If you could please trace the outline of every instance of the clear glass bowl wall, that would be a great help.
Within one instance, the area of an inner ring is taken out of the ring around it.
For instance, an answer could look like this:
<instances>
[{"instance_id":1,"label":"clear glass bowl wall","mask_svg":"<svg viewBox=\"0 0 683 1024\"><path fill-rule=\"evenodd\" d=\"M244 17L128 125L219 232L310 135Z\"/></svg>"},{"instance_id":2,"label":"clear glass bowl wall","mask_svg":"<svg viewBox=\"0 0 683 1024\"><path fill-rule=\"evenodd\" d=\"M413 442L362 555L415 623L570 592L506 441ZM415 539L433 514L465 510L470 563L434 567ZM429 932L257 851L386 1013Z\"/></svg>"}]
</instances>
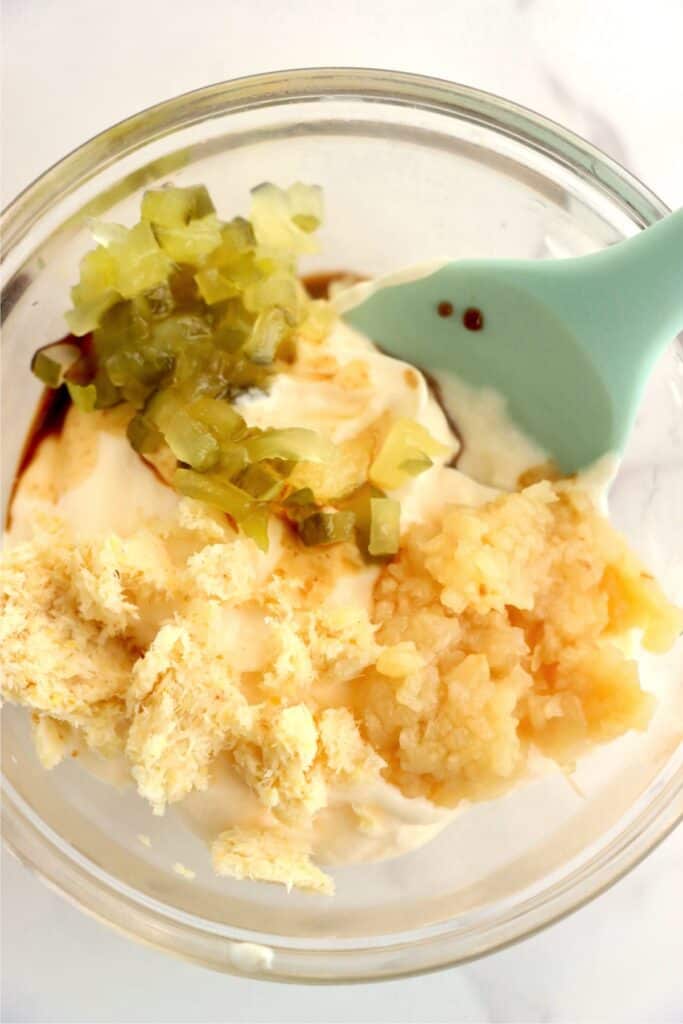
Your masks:
<instances>
[{"instance_id":1,"label":"clear glass bowl wall","mask_svg":"<svg viewBox=\"0 0 683 1024\"><path fill-rule=\"evenodd\" d=\"M89 245L88 216L132 222L144 187L163 182L206 183L225 215L247 211L249 188L263 180L316 182L325 187L327 210L321 250L304 269L348 269L370 276L429 259L464 256L556 257L583 254L632 234L666 212L662 203L609 159L559 127L504 101L444 82L387 72L325 70L261 76L203 89L143 113L101 134L48 172L9 207L5 221L2 411L2 479L5 506L19 453L40 391L28 368L33 349L64 334L62 314L80 257ZM273 949L269 978L337 981L411 973L477 956L534 930L582 903L622 874L671 828L681 812L682 767L672 687L683 678L681 649L657 663L656 684L665 694L651 733L627 737L587 758L571 784L559 773L531 782L503 800L472 807L431 844L399 860L336 870L337 896L327 899L213 877L207 850L172 811L157 819L131 789L119 791L83 773L75 762L44 774L31 748L27 713L8 706L3 713L4 836L19 856L86 909L139 938L221 970L259 971L239 957L238 941L258 942ZM611 514L674 597L683 598L683 541L679 511L683 504L682 359L674 344L658 365L611 497ZM197 871L193 882L172 871L177 860ZM150 849L139 843L140 832L151 836Z\"/></svg>"}]
</instances>

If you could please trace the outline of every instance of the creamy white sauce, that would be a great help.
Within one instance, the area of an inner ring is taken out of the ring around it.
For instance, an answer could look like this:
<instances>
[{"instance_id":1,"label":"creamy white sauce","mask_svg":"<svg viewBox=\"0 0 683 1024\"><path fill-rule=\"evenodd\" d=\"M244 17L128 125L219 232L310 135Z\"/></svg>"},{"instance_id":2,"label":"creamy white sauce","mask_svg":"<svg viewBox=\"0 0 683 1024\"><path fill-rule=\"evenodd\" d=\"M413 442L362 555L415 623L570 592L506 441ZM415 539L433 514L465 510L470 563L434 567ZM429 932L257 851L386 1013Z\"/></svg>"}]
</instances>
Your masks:
<instances>
[{"instance_id":1,"label":"creamy white sauce","mask_svg":"<svg viewBox=\"0 0 683 1024\"><path fill-rule=\"evenodd\" d=\"M406 798L393 786L383 780L379 780L371 786L340 789L331 792L329 804L317 815L312 845L316 862L327 865L336 865L377 861L403 854L432 840L463 808L464 804L455 810L439 807L424 798Z\"/></svg>"},{"instance_id":2,"label":"creamy white sauce","mask_svg":"<svg viewBox=\"0 0 683 1024\"><path fill-rule=\"evenodd\" d=\"M151 519L168 520L178 505L178 495L161 481L147 464L133 451L124 435L99 430L87 441L95 446L95 451L87 453L94 463L91 470L73 486L60 487L59 481L67 479L65 461L74 455L61 442L61 438L48 437L42 441L27 471L22 478L12 504L10 528L5 538L6 543L11 544L30 538L36 518L42 509L58 513L79 537L86 538L112 532L124 536L131 534Z\"/></svg>"},{"instance_id":3,"label":"creamy white sauce","mask_svg":"<svg viewBox=\"0 0 683 1024\"><path fill-rule=\"evenodd\" d=\"M448 425L445 415L431 394L423 376L407 363L389 357L378 351L367 338L339 319L323 346L303 346L303 364L324 352L332 354L341 368L358 359L368 368L368 379L366 385L350 389L340 386L335 379L324 379L314 375L279 375L267 394L247 394L237 404L250 425L261 427L286 427L294 424L321 432L335 443L341 443L356 436L386 412L418 421L439 441L449 448L448 460L457 452L459 445Z\"/></svg>"},{"instance_id":4,"label":"creamy white sauce","mask_svg":"<svg viewBox=\"0 0 683 1024\"><path fill-rule=\"evenodd\" d=\"M212 766L211 783L205 791L194 791L185 797L181 803L173 806L172 813L179 814L194 833L208 843L212 842L220 832L235 826L265 828L272 820L269 813L258 800L255 794L239 777L233 769L228 754L220 754Z\"/></svg>"},{"instance_id":5,"label":"creamy white sauce","mask_svg":"<svg viewBox=\"0 0 683 1024\"><path fill-rule=\"evenodd\" d=\"M619 469L620 459L616 453L607 453L577 475L577 479L582 489L588 493L596 506L605 517L608 513L608 495L609 489Z\"/></svg>"},{"instance_id":6,"label":"creamy white sauce","mask_svg":"<svg viewBox=\"0 0 683 1024\"><path fill-rule=\"evenodd\" d=\"M251 972L264 972L272 969L274 957L274 951L269 947L260 944L245 942L229 942L227 946L227 955L233 966L240 970Z\"/></svg>"},{"instance_id":7,"label":"creamy white sauce","mask_svg":"<svg viewBox=\"0 0 683 1024\"><path fill-rule=\"evenodd\" d=\"M531 466L540 465L549 460L547 452L517 427L508 414L504 397L493 389L473 387L449 373L441 371L433 374L440 387L445 405L452 413L462 437L466 440L458 459L458 470L472 479L502 490L512 490L517 486L520 475Z\"/></svg>"},{"instance_id":8,"label":"creamy white sauce","mask_svg":"<svg viewBox=\"0 0 683 1024\"><path fill-rule=\"evenodd\" d=\"M334 355L340 367L360 358L369 371L367 387L350 390L339 386L335 381L283 375L277 379L269 393L245 396L239 403L241 412L250 425L262 427L304 426L324 433L336 444L352 439L386 412L416 420L447 449L445 454L434 459L434 466L392 493L401 502L401 524L403 532L411 525L433 518L448 503L479 505L495 496L498 491L486 485L492 467L497 480L504 477L514 488L517 476L505 472L505 443L513 431L519 436L515 466L521 470L547 460L542 450L525 439L506 414L503 400L499 398L493 425L481 424L481 410L491 405L489 394L483 398L476 390L463 385L457 395L466 409L467 426L475 428L470 436L463 428L463 435L477 439L464 447L472 464L480 449L479 432L481 427L482 444L493 453L481 459L481 473L466 474L447 465L460 451L459 439L452 432L445 414L423 377L408 364L377 351L368 339L342 321L338 321L322 349ZM460 406L453 403L448 408L460 428ZM308 354L320 354L321 346L315 346Z\"/></svg>"},{"instance_id":9,"label":"creamy white sauce","mask_svg":"<svg viewBox=\"0 0 683 1024\"><path fill-rule=\"evenodd\" d=\"M327 599L326 604L332 607L358 607L366 609L370 608L373 593L373 589L380 570L375 566L370 565L361 568L353 573L341 573Z\"/></svg>"},{"instance_id":10,"label":"creamy white sauce","mask_svg":"<svg viewBox=\"0 0 683 1024\"><path fill-rule=\"evenodd\" d=\"M139 457L121 435L99 432L96 468L80 484L64 493L57 502L57 512L70 522L81 536L93 536L108 532L126 535L133 533L145 520L169 518L175 510L178 502L177 494L157 478L155 474Z\"/></svg>"}]
</instances>

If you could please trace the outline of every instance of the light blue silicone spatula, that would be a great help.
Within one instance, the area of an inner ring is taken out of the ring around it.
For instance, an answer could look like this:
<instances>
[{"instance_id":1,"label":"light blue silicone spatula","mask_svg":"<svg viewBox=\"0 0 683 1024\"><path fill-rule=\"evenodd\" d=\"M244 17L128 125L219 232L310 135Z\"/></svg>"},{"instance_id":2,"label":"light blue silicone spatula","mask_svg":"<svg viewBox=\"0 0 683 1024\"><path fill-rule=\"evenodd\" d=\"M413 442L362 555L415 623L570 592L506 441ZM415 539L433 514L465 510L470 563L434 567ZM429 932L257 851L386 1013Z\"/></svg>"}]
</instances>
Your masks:
<instances>
[{"instance_id":1,"label":"light blue silicone spatula","mask_svg":"<svg viewBox=\"0 0 683 1024\"><path fill-rule=\"evenodd\" d=\"M566 474L580 470L605 453L622 451L632 426L645 383L658 355L683 327L683 210L679 210L632 238L594 254L576 258L538 261L486 260L452 262L417 280L380 288L343 314L346 321L376 342L386 352L431 372L452 371L472 385L493 387L507 398L510 416L547 451Z\"/></svg>"}]
</instances>

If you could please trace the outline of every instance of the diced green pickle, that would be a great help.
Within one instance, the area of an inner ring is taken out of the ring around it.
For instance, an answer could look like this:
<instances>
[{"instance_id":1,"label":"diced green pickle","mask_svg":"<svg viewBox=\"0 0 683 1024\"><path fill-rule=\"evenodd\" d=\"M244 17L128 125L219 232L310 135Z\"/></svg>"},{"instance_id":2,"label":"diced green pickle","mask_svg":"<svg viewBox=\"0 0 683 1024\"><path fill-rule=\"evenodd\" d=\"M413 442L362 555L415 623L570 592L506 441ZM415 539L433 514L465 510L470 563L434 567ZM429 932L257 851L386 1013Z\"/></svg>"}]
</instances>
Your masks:
<instances>
[{"instance_id":1,"label":"diced green pickle","mask_svg":"<svg viewBox=\"0 0 683 1024\"><path fill-rule=\"evenodd\" d=\"M214 328L214 344L223 351L235 352L245 345L252 332L255 320L254 316L247 313L241 301L237 299L232 299L221 305L222 312Z\"/></svg>"},{"instance_id":2,"label":"diced green pickle","mask_svg":"<svg viewBox=\"0 0 683 1024\"><path fill-rule=\"evenodd\" d=\"M31 362L31 369L35 376L50 388L56 389L63 383L66 374L78 361L81 357L81 351L78 346L68 342L57 342L36 351Z\"/></svg>"},{"instance_id":3,"label":"diced green pickle","mask_svg":"<svg viewBox=\"0 0 683 1024\"><path fill-rule=\"evenodd\" d=\"M125 241L112 243L107 250L116 261L116 289L125 298L132 298L157 286L166 280L171 268L168 256L161 250L149 225L142 221L128 231Z\"/></svg>"},{"instance_id":4,"label":"diced green pickle","mask_svg":"<svg viewBox=\"0 0 683 1024\"><path fill-rule=\"evenodd\" d=\"M225 247L221 245L209 255L205 264L209 267L219 269L239 290L243 290L247 287L259 281L264 277L265 271L257 263L253 251L249 249L237 252L226 253Z\"/></svg>"},{"instance_id":5,"label":"diced green pickle","mask_svg":"<svg viewBox=\"0 0 683 1024\"><path fill-rule=\"evenodd\" d=\"M135 450L141 454L146 454L158 451L163 442L163 437L155 426L144 415L137 413L130 421L127 428L127 436L130 443Z\"/></svg>"},{"instance_id":6,"label":"diced green pickle","mask_svg":"<svg viewBox=\"0 0 683 1024\"><path fill-rule=\"evenodd\" d=\"M332 443L314 431L304 428L265 429L261 434L246 440L245 444L250 460L256 462L266 459L280 459L284 460L318 462L323 463L332 461L338 457L339 451Z\"/></svg>"},{"instance_id":7,"label":"diced green pickle","mask_svg":"<svg viewBox=\"0 0 683 1024\"><path fill-rule=\"evenodd\" d=\"M200 295L208 305L214 305L239 295L240 290L236 283L222 273L218 267L206 267L198 272L195 276Z\"/></svg>"},{"instance_id":8,"label":"diced green pickle","mask_svg":"<svg viewBox=\"0 0 683 1024\"><path fill-rule=\"evenodd\" d=\"M179 409L167 424L162 432L167 443L178 460L189 465L196 470L205 471L213 467L218 463L220 456L220 447L217 440L210 431L192 417L183 409Z\"/></svg>"},{"instance_id":9,"label":"diced green pickle","mask_svg":"<svg viewBox=\"0 0 683 1024\"><path fill-rule=\"evenodd\" d=\"M163 319L174 311L175 301L172 291L168 282L164 282L155 288L135 298L135 305L141 316L147 320Z\"/></svg>"},{"instance_id":10,"label":"diced green pickle","mask_svg":"<svg viewBox=\"0 0 683 1024\"><path fill-rule=\"evenodd\" d=\"M294 508L315 505L315 498L314 493L310 487L305 487L292 492L286 499L285 504Z\"/></svg>"},{"instance_id":11,"label":"diced green pickle","mask_svg":"<svg viewBox=\"0 0 683 1024\"><path fill-rule=\"evenodd\" d=\"M244 346L244 351L250 360L259 364L268 364L273 362L277 349L285 337L288 327L284 312L276 307L265 311L257 317L251 336Z\"/></svg>"},{"instance_id":12,"label":"diced green pickle","mask_svg":"<svg viewBox=\"0 0 683 1024\"><path fill-rule=\"evenodd\" d=\"M256 240L252 226L249 221L242 217L238 217L223 225L221 233L221 253L227 264L231 255L239 255L251 250L256 246Z\"/></svg>"},{"instance_id":13,"label":"diced green pickle","mask_svg":"<svg viewBox=\"0 0 683 1024\"><path fill-rule=\"evenodd\" d=\"M106 312L121 299L119 292L112 289L105 291L95 298L83 301L77 296L77 285L72 291L72 299L75 307L65 313L65 319L71 333L78 337L82 337L95 329Z\"/></svg>"},{"instance_id":14,"label":"diced green pickle","mask_svg":"<svg viewBox=\"0 0 683 1024\"><path fill-rule=\"evenodd\" d=\"M239 522L252 510L253 502L250 496L230 482L221 479L211 474L206 474L180 468L174 473L173 482L178 491L184 495L206 503L215 507L230 515Z\"/></svg>"},{"instance_id":15,"label":"diced green pickle","mask_svg":"<svg viewBox=\"0 0 683 1024\"><path fill-rule=\"evenodd\" d=\"M192 213L192 219L197 218L201 218L215 212L215 207L206 186L201 185L192 186L188 189L194 194L194 207Z\"/></svg>"},{"instance_id":16,"label":"diced green pickle","mask_svg":"<svg viewBox=\"0 0 683 1024\"><path fill-rule=\"evenodd\" d=\"M72 296L75 306L84 305L98 301L107 293L117 289L117 264L112 254L103 245L99 245L85 255L80 264L79 282L72 291Z\"/></svg>"},{"instance_id":17,"label":"diced green pickle","mask_svg":"<svg viewBox=\"0 0 683 1024\"><path fill-rule=\"evenodd\" d=\"M94 410L97 398L97 391L94 384L82 385L77 384L67 381L67 388L73 404L79 409L85 412L90 412Z\"/></svg>"},{"instance_id":18,"label":"diced green pickle","mask_svg":"<svg viewBox=\"0 0 683 1024\"><path fill-rule=\"evenodd\" d=\"M260 313L274 307L278 307L283 312L288 311L292 317L296 318L299 302L299 295L295 279L290 275L275 275L249 285L244 291L244 305L250 312Z\"/></svg>"},{"instance_id":19,"label":"diced green pickle","mask_svg":"<svg viewBox=\"0 0 683 1024\"><path fill-rule=\"evenodd\" d=\"M273 501L281 495L286 485L285 480L274 468L265 462L249 465L236 481L240 487L255 498L264 501Z\"/></svg>"},{"instance_id":20,"label":"diced green pickle","mask_svg":"<svg viewBox=\"0 0 683 1024\"><path fill-rule=\"evenodd\" d=\"M152 348L146 348L136 350L122 349L114 353L106 359L105 366L109 378L116 387L125 388L131 386L145 387L149 388L158 383L165 374L169 372L172 366L172 361L165 353L156 351Z\"/></svg>"},{"instance_id":21,"label":"diced green pickle","mask_svg":"<svg viewBox=\"0 0 683 1024\"><path fill-rule=\"evenodd\" d=\"M305 186L300 183L285 191L270 183L265 183L252 190L251 220L258 244L269 250L295 255L315 251L316 245L310 233L314 220L322 216L322 205L320 195L314 186ZM301 219L307 227L302 229Z\"/></svg>"},{"instance_id":22,"label":"diced green pickle","mask_svg":"<svg viewBox=\"0 0 683 1024\"><path fill-rule=\"evenodd\" d=\"M99 244L96 248L86 253L80 264L79 288L81 297L85 300L92 299L106 291L116 287L117 279L117 264L115 259L106 247Z\"/></svg>"},{"instance_id":23,"label":"diced green pickle","mask_svg":"<svg viewBox=\"0 0 683 1024\"><path fill-rule=\"evenodd\" d=\"M221 442L219 461L216 467L216 471L223 477L233 480L248 466L248 459L246 450L243 445L230 442Z\"/></svg>"},{"instance_id":24,"label":"diced green pickle","mask_svg":"<svg viewBox=\"0 0 683 1024\"><path fill-rule=\"evenodd\" d=\"M185 349L185 342L194 342L205 339L210 341L212 332L209 319L200 315L189 313L183 313L176 310L173 314L153 325L151 340L158 348L178 354Z\"/></svg>"},{"instance_id":25,"label":"diced green pickle","mask_svg":"<svg viewBox=\"0 0 683 1024\"><path fill-rule=\"evenodd\" d=\"M187 224L192 220L214 213L215 209L205 186L193 186L185 188L170 187L146 191L143 197L141 209L141 219L166 227L179 227Z\"/></svg>"},{"instance_id":26,"label":"diced green pickle","mask_svg":"<svg viewBox=\"0 0 683 1024\"><path fill-rule=\"evenodd\" d=\"M120 392L110 381L104 368L98 368L93 382L95 386L97 395L95 406L96 409L104 409L112 407L118 404L122 399Z\"/></svg>"},{"instance_id":27,"label":"diced green pickle","mask_svg":"<svg viewBox=\"0 0 683 1024\"><path fill-rule=\"evenodd\" d=\"M445 446L436 441L422 425L415 421L407 418L399 418L392 425L384 441L369 470L369 477L372 483L385 490L392 490L402 486L416 472L422 472L431 465L431 456L445 455L448 450Z\"/></svg>"},{"instance_id":28,"label":"diced green pickle","mask_svg":"<svg viewBox=\"0 0 683 1024\"><path fill-rule=\"evenodd\" d=\"M154 231L160 245L166 255L175 262L199 266L208 255L220 245L221 237L220 224L214 213L192 221L185 225L174 227L155 225Z\"/></svg>"},{"instance_id":29,"label":"diced green pickle","mask_svg":"<svg viewBox=\"0 0 683 1024\"><path fill-rule=\"evenodd\" d=\"M140 313L134 301L118 301L115 305L104 313L94 333L93 339L97 358L103 360L123 348L128 348L135 352L138 346L144 343L150 335L151 325Z\"/></svg>"},{"instance_id":30,"label":"diced green pickle","mask_svg":"<svg viewBox=\"0 0 683 1024\"><path fill-rule=\"evenodd\" d=\"M176 307L181 308L186 312L202 310L202 301L199 295L195 279L196 267L180 264L173 269L168 279L168 284Z\"/></svg>"},{"instance_id":31,"label":"diced green pickle","mask_svg":"<svg viewBox=\"0 0 683 1024\"><path fill-rule=\"evenodd\" d=\"M209 429L219 441L226 441L233 440L246 430L246 424L243 418L227 401L204 396L194 400L188 407L189 414Z\"/></svg>"},{"instance_id":32,"label":"diced green pickle","mask_svg":"<svg viewBox=\"0 0 683 1024\"><path fill-rule=\"evenodd\" d=\"M356 541L361 552L367 556L370 537L371 513L371 499L385 497L383 491L366 482L350 494L333 503L341 509L353 511L355 518Z\"/></svg>"},{"instance_id":33,"label":"diced green pickle","mask_svg":"<svg viewBox=\"0 0 683 1024\"><path fill-rule=\"evenodd\" d=\"M244 346L251 331L251 325L245 325L242 327L232 327L227 324L219 324L214 333L213 342L216 347L222 351L229 353L234 353Z\"/></svg>"},{"instance_id":34,"label":"diced green pickle","mask_svg":"<svg viewBox=\"0 0 683 1024\"><path fill-rule=\"evenodd\" d=\"M355 518L353 513L349 511L316 511L302 520L299 526L299 534L304 544L308 546L323 546L350 540L353 536L354 522Z\"/></svg>"},{"instance_id":35,"label":"diced green pickle","mask_svg":"<svg viewBox=\"0 0 683 1024\"><path fill-rule=\"evenodd\" d=\"M300 182L295 182L287 191L292 219L297 226L307 234L317 230L323 219L323 196L322 189L318 186L306 185Z\"/></svg>"},{"instance_id":36,"label":"diced green pickle","mask_svg":"<svg viewBox=\"0 0 683 1024\"><path fill-rule=\"evenodd\" d=\"M150 399L145 408L145 415L164 435L176 414L184 409L185 404L179 392L172 388L167 388L156 392Z\"/></svg>"},{"instance_id":37,"label":"diced green pickle","mask_svg":"<svg viewBox=\"0 0 683 1024\"><path fill-rule=\"evenodd\" d=\"M191 198L184 189L175 188L163 189L148 190L144 193L141 208L141 217L148 222L167 227L176 227L184 225L189 222L192 203Z\"/></svg>"},{"instance_id":38,"label":"diced green pickle","mask_svg":"<svg viewBox=\"0 0 683 1024\"><path fill-rule=\"evenodd\" d=\"M399 469L412 477L419 475L433 466L432 460L426 456L409 458L399 465Z\"/></svg>"},{"instance_id":39,"label":"diced green pickle","mask_svg":"<svg viewBox=\"0 0 683 1024\"><path fill-rule=\"evenodd\" d=\"M106 408L125 400L137 410L126 428L131 446L143 455L155 452L166 444L180 464L173 481L178 491L227 512L262 549L267 550L269 516L275 507L295 524L306 544L332 544L363 535L366 546L371 531L370 496L383 493L372 488L339 509L320 509L310 488L303 488L286 498L288 477L300 462L328 463L339 457L339 449L323 436L305 428L250 429L231 401L249 389L266 389L284 361L296 362L299 338L315 341L327 334L335 317L328 303L311 301L296 274L297 255L316 248L311 236L322 220L322 194L318 188L296 183L285 191L267 183L253 191L253 223L238 217L227 223L219 220L205 187L151 189L144 194L140 222L130 228L114 223L93 222L91 230L97 245L81 260L79 281L72 290L73 309L66 316L74 336L92 332L92 345L83 354L76 345L63 342L37 353L32 368L38 377L53 388L65 381L74 403L83 409ZM413 445L403 452L399 472L408 473L431 452Z\"/></svg>"},{"instance_id":40,"label":"diced green pickle","mask_svg":"<svg viewBox=\"0 0 683 1024\"><path fill-rule=\"evenodd\" d=\"M400 536L400 505L398 501L388 498L371 498L370 503L371 517L368 550L371 556L385 556L394 554L399 550Z\"/></svg>"},{"instance_id":41,"label":"diced green pickle","mask_svg":"<svg viewBox=\"0 0 683 1024\"><path fill-rule=\"evenodd\" d=\"M166 280L171 268L170 260L161 250L148 224L141 222L129 230L119 225L95 224L92 230L105 244L86 254L81 262L79 283L72 290L73 309L67 315L67 321L73 333L79 336L95 328L106 311L123 297L131 298L156 287Z\"/></svg>"},{"instance_id":42,"label":"diced green pickle","mask_svg":"<svg viewBox=\"0 0 683 1024\"><path fill-rule=\"evenodd\" d=\"M254 540L258 547L263 551L267 551L269 546L268 539L268 533L269 511L268 505L264 503L255 503L246 514L239 519L238 522L240 528L244 534Z\"/></svg>"}]
</instances>

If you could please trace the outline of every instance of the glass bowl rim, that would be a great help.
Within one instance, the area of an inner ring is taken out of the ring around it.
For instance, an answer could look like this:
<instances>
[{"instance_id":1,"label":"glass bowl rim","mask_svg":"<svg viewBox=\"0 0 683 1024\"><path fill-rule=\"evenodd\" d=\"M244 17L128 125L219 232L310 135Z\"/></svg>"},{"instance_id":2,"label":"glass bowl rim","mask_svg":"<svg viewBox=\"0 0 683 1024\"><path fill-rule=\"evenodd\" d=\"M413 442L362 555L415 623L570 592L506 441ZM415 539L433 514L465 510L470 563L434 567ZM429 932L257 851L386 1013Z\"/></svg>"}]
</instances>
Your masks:
<instances>
[{"instance_id":1,"label":"glass bowl rim","mask_svg":"<svg viewBox=\"0 0 683 1024\"><path fill-rule=\"evenodd\" d=\"M481 921L458 936L447 930L450 922L401 937L378 936L378 944L319 949L288 944L282 936L266 937L276 956L273 972L241 968L226 955L226 944L265 941L264 935L228 929L209 931L154 907L91 866L46 829L3 778L2 832L4 844L27 866L83 910L133 938L208 967L265 980L326 983L356 982L416 975L478 958L532 935L591 901L641 861L683 818L683 777L680 771L667 780L643 808L610 845L552 886L514 905L500 920ZM669 212L667 206L632 174L577 134L521 105L486 92L438 78L381 69L320 67L269 72L207 85L152 106L100 132L54 164L11 201L1 215L3 262L53 206L122 158L180 129L254 107L271 107L304 100L336 99L362 100L433 111L486 126L539 151L608 194L643 228ZM428 955L412 967L406 950L419 947ZM312 967L324 958L324 974L307 974L307 957ZM386 966L387 954L398 954L402 962ZM329 970L331 956L340 969Z\"/></svg>"}]
</instances>

